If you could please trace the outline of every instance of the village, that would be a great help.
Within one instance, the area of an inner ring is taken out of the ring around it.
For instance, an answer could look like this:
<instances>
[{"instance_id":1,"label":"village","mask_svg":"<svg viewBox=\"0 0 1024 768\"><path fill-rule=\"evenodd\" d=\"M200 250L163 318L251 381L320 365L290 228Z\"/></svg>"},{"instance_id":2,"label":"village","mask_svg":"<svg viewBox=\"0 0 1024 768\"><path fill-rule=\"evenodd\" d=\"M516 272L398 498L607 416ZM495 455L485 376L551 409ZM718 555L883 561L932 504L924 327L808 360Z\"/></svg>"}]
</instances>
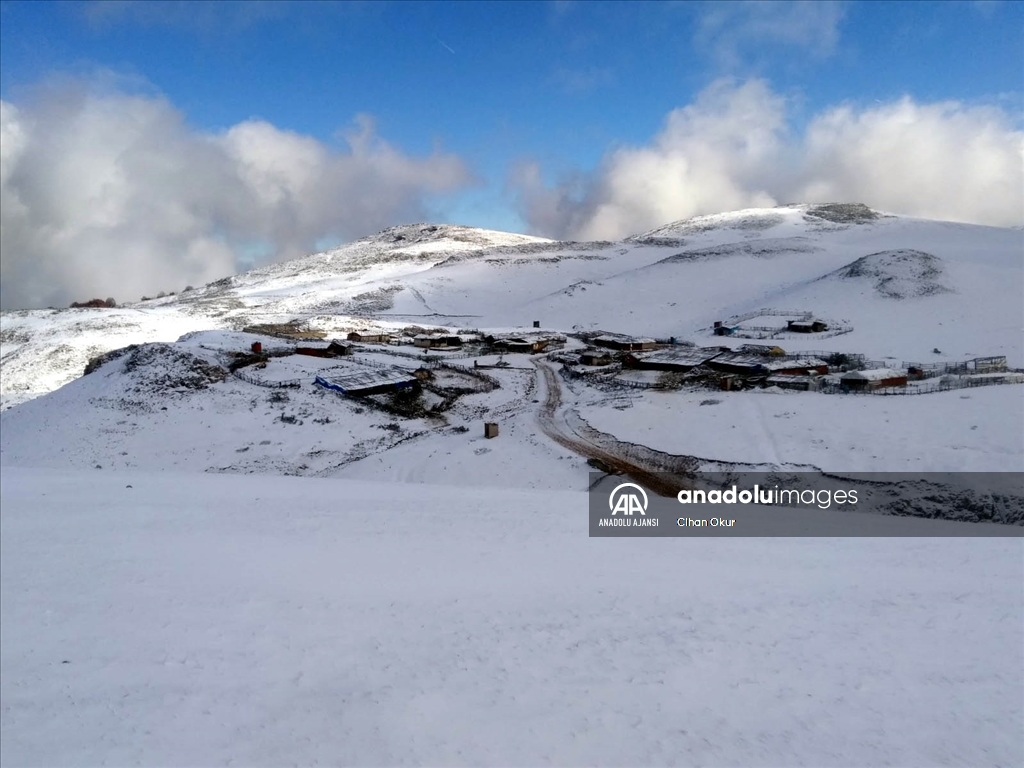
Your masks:
<instances>
[{"instance_id":1,"label":"village","mask_svg":"<svg viewBox=\"0 0 1024 768\"><path fill-rule=\"evenodd\" d=\"M724 391L764 390L849 395L896 395L923 394L960 388L1024 382L1024 371L1009 369L1005 356L989 356L954 362L874 360L861 353L802 349L789 351L781 345L848 334L850 327L801 312L766 309L714 324L702 332L708 343L674 338L648 338L606 331L564 333L544 330L536 319L530 327L499 331L411 326L400 329L362 328L335 339L296 327L257 326L244 330L274 341L254 341L248 350L233 351L229 369L236 377L258 386L282 388L312 385L407 417L440 415L462 395L493 390L503 384L494 374L503 370L538 370L540 362L566 380L601 390L655 390L667 392L700 389ZM485 416L485 437L497 436L498 424Z\"/></svg>"}]
</instances>

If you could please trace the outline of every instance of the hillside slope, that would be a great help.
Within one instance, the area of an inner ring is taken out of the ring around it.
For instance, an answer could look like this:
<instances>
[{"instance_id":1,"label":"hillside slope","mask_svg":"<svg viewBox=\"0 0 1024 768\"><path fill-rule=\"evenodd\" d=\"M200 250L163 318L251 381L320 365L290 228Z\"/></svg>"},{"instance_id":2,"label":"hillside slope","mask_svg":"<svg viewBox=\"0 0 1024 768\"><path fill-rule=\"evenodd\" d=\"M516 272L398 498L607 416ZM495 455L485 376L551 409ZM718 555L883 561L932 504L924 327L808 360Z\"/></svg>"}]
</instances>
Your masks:
<instances>
[{"instance_id":1,"label":"hillside slope","mask_svg":"<svg viewBox=\"0 0 1024 768\"><path fill-rule=\"evenodd\" d=\"M1024 297L1024 234L1019 230L946 223L878 213L862 206L795 206L755 209L673 223L618 243L569 243L461 227L423 224L392 228L346 246L228 278L193 291L116 310L67 310L2 314L2 402L5 407L46 392L78 376L89 356L126 343L172 340L186 332L203 328L241 329L247 326L295 321L300 327L334 336L370 323L392 328L415 324L445 327L517 328L539 320L543 327L565 331L603 329L657 337L702 339L713 322L765 308L791 309L814 314L852 331L835 340L838 350L863 352L873 359L941 361L1005 354L1011 365L1024 366ZM789 339L792 349L821 348L817 339Z\"/></svg>"}]
</instances>

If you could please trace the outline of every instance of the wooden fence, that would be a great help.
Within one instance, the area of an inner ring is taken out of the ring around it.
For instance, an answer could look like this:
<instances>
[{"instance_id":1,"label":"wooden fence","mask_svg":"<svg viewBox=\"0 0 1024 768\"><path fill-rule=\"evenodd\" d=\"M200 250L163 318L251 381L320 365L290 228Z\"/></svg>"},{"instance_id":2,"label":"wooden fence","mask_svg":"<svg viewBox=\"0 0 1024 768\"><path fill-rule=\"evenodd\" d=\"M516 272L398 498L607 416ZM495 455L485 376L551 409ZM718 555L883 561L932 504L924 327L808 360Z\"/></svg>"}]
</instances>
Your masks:
<instances>
[{"instance_id":1,"label":"wooden fence","mask_svg":"<svg viewBox=\"0 0 1024 768\"><path fill-rule=\"evenodd\" d=\"M849 389L840 385L836 386L823 386L820 391L826 394L843 394L889 396L918 395L972 388L989 386L1024 383L1020 379L1012 378L985 378L963 377L954 381L938 382L921 386L891 387L872 389Z\"/></svg>"},{"instance_id":2,"label":"wooden fence","mask_svg":"<svg viewBox=\"0 0 1024 768\"><path fill-rule=\"evenodd\" d=\"M664 388L662 384L655 382L647 382L617 378L616 374L621 371L621 366L606 366L603 370L585 373L576 371L573 367L564 365L558 370L565 379L584 381L595 386L617 389L638 389L643 390Z\"/></svg>"},{"instance_id":3,"label":"wooden fence","mask_svg":"<svg viewBox=\"0 0 1024 768\"><path fill-rule=\"evenodd\" d=\"M243 368L232 372L232 375L237 378L250 384L261 387L274 389L301 388L304 379L294 379L277 382L273 382L264 380L245 372Z\"/></svg>"}]
</instances>

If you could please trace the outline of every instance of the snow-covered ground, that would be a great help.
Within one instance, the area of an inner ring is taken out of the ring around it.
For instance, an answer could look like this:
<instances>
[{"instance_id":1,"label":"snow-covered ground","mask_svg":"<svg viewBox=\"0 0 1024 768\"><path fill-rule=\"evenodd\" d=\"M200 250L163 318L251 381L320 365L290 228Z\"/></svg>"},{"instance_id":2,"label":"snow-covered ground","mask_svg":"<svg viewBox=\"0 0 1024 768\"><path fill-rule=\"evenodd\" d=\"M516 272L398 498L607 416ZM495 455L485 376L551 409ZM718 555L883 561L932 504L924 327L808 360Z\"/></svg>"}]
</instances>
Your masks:
<instances>
[{"instance_id":1,"label":"snow-covered ground","mask_svg":"<svg viewBox=\"0 0 1024 768\"><path fill-rule=\"evenodd\" d=\"M5 409L52 391L81 376L89 360L99 354L133 344L152 342L172 342L186 333L221 326L215 318L185 314L176 307L151 308L79 309L6 312L1 315L0 348L0 402Z\"/></svg>"},{"instance_id":2,"label":"snow-covered ground","mask_svg":"<svg viewBox=\"0 0 1024 768\"><path fill-rule=\"evenodd\" d=\"M807 466L840 472L1024 471L1024 400L1020 383L901 397L782 392L608 390L556 375L557 364L523 354L449 359L471 369L437 368L421 403L415 416L397 416L398 401L348 399L312 384L317 372L391 366L412 372L424 359L413 347L360 346L351 358L274 357L233 377L226 369L257 340L272 354L293 343L243 328L288 323L332 336L367 327L415 332L415 326L508 331L597 329L736 346L747 340L711 337L711 322L766 308L807 311L854 330L841 336L778 339L786 350L857 352L876 360L936 362L999 354L1024 366L1022 232L884 216L854 207L791 206L679 221L620 243L568 243L450 226L414 225L169 297L119 309L3 313L0 442L0 760L5 765L473 765L1004 766L1024 764L1024 544L1021 539L927 538L949 523L903 518L921 539L590 539L587 526L588 461L613 467L615 440L714 461ZM87 359L139 343L84 376ZM483 437L483 422L499 423L498 439Z\"/></svg>"},{"instance_id":3,"label":"snow-covered ground","mask_svg":"<svg viewBox=\"0 0 1024 768\"><path fill-rule=\"evenodd\" d=\"M639 392L628 397L629 407L615 409L594 400L578 409L593 428L662 451L714 460L778 465L809 463L829 472L1024 472L1024 389L1019 384L974 388L903 397L839 395L773 390L745 392Z\"/></svg>"},{"instance_id":4,"label":"snow-covered ground","mask_svg":"<svg viewBox=\"0 0 1024 768\"><path fill-rule=\"evenodd\" d=\"M440 418L404 419L313 385L314 374L319 370L358 369L358 361L415 368L421 360L372 352L335 360L296 355L271 359L264 370L243 369L245 373L267 381L303 380L297 389L266 389L232 377L195 387L190 372L195 360L213 366L224 363L227 351L248 349L253 339L261 339L268 352L283 345L274 339L222 331L194 333L178 344L153 346L114 360L55 392L0 414L0 460L6 466L163 470L347 477L508 488L585 489L588 469L584 461L540 435L536 425L536 374L526 355L509 355L513 367L487 371L503 385L494 391L465 395ZM481 432L484 418L501 422L501 440L486 440ZM438 383L458 374L437 371Z\"/></svg>"},{"instance_id":5,"label":"snow-covered ground","mask_svg":"<svg viewBox=\"0 0 1024 768\"><path fill-rule=\"evenodd\" d=\"M0 492L0 593L3 605L0 757L4 765L421 765L1010 766L1024 763L1024 555L1020 539L589 539L584 493L494 490L352 481L97 470L34 470L5 467Z\"/></svg>"}]
</instances>

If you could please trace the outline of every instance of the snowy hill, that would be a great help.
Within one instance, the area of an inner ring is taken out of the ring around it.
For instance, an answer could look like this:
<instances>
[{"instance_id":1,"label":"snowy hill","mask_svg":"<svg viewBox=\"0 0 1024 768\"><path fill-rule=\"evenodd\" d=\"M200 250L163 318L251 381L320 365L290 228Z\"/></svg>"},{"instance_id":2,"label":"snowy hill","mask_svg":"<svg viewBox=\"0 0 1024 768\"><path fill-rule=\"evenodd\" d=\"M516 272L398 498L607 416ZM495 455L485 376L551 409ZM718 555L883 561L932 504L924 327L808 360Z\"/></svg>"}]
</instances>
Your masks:
<instances>
[{"instance_id":1,"label":"snowy hill","mask_svg":"<svg viewBox=\"0 0 1024 768\"><path fill-rule=\"evenodd\" d=\"M756 209L676 222L619 243L568 243L464 227L425 224L396 227L333 250L258 269L178 295L111 310L69 310L4 313L2 317L2 396L5 407L43 393L79 376L90 356L128 343L172 341L188 331L296 321L303 328L333 335L371 323L390 328L415 323L451 327L527 327L536 319L546 328L563 330L607 328L656 337L698 338L713 322L764 307L796 307L854 328L839 344L845 349L863 349L876 358L953 360L985 354L1006 355L1012 365L1024 365L1021 286L1024 281L1024 242L1021 231L923 220L882 214L862 206L796 206Z\"/></svg>"}]
</instances>

